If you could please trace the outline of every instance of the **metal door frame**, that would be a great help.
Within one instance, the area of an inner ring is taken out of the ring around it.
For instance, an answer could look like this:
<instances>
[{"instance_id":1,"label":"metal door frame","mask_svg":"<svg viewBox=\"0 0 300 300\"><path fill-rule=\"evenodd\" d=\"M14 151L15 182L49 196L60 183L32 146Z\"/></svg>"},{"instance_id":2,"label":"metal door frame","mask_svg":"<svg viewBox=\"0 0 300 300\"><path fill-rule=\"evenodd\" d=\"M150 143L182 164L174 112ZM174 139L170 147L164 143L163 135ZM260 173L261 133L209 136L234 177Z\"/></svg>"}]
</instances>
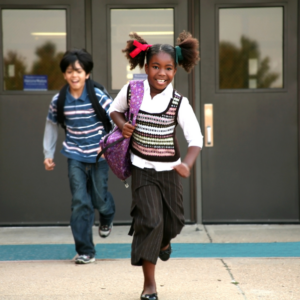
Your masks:
<instances>
[{"instance_id":1,"label":"metal door frame","mask_svg":"<svg viewBox=\"0 0 300 300\"><path fill-rule=\"evenodd\" d=\"M101 5L97 0L92 0L92 16L93 28L92 37L93 41L92 50L94 58L97 54L100 58L95 67L93 75L95 80L98 80L104 84L107 88L109 93L114 97L117 95L118 90L112 90L110 81L111 75L111 71L110 64L111 60L110 47L110 9L115 8L123 9L130 8L156 8L161 7L174 9L174 35L175 39L183 29L192 31L191 24L189 21L190 16L194 14L193 5L198 1L190 0L164 0L162 3L161 0L154 0L150 3L145 1L135 0L128 1L112 0L101 1ZM196 169L200 167L195 167L189 180L188 187L191 199L189 207L189 212L190 218L186 221L193 223L198 221L197 210L200 205L198 204L199 192L199 186L197 183L201 180L198 178L199 174ZM182 94L187 96L193 106L194 109L197 109L194 104L195 103L193 90L190 91L190 86L193 89L193 78L197 75L187 75L184 71L179 69L175 78L175 86L179 89ZM101 37L101 41L97 36L98 28L106 28L106 34ZM102 44L106 44L105 49L100 53L99 49L104 48ZM184 155L185 151L182 151L182 155ZM196 160L199 164L200 159ZM199 114L196 115L199 119Z\"/></svg>"}]
</instances>

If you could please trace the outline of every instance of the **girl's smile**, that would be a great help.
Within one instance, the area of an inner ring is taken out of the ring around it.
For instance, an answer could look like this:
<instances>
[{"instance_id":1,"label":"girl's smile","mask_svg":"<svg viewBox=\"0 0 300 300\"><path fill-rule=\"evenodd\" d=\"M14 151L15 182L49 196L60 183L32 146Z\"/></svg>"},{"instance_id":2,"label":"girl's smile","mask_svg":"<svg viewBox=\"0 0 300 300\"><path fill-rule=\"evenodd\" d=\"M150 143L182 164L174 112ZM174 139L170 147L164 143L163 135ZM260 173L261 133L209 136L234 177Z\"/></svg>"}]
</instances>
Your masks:
<instances>
[{"instance_id":1,"label":"girl's smile","mask_svg":"<svg viewBox=\"0 0 300 300\"><path fill-rule=\"evenodd\" d=\"M150 87L150 92L152 99L156 95L160 93L167 87L169 83L171 83L176 73L176 67L175 69L174 59L167 53L163 52L159 52L159 53L152 56L148 64L145 64L145 71L148 76L148 79Z\"/></svg>"}]
</instances>

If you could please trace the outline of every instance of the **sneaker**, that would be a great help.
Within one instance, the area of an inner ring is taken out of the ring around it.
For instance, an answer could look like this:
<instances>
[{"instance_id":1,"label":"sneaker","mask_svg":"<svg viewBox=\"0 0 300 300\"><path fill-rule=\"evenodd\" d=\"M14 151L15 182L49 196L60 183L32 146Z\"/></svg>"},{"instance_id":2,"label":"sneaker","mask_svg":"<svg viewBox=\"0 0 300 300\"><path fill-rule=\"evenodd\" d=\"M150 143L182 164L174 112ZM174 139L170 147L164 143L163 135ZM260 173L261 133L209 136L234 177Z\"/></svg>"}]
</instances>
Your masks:
<instances>
[{"instance_id":1,"label":"sneaker","mask_svg":"<svg viewBox=\"0 0 300 300\"><path fill-rule=\"evenodd\" d=\"M101 225L100 223L99 228L99 233L100 237L105 238L109 236L111 232L113 225L113 223L109 224L111 225Z\"/></svg>"},{"instance_id":2,"label":"sneaker","mask_svg":"<svg viewBox=\"0 0 300 300\"><path fill-rule=\"evenodd\" d=\"M80 255L76 257L75 262L77 264L86 264L91 263L95 261L95 257L94 256L84 255Z\"/></svg>"}]
</instances>

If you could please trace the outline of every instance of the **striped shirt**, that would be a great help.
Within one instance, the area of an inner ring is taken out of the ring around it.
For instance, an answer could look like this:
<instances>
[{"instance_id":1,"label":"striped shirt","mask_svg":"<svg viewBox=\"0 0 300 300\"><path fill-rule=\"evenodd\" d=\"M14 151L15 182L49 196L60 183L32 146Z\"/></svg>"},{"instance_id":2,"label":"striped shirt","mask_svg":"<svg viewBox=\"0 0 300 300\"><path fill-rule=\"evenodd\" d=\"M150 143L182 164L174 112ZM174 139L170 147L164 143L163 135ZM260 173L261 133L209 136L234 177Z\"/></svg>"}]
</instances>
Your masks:
<instances>
[{"instance_id":1,"label":"striped shirt","mask_svg":"<svg viewBox=\"0 0 300 300\"><path fill-rule=\"evenodd\" d=\"M95 163L96 158L99 147L99 142L102 136L106 134L103 124L98 118L93 108L85 87L81 96L77 100L67 91L64 109L66 132L66 137L63 143L63 147L61 153L68 158L87 163ZM104 108L107 113L107 117L111 120L108 113L112 100L99 89L95 88L96 95L99 101L100 105ZM51 101L48 113L47 120L51 121L52 123L57 124L57 106L58 94L56 94Z\"/></svg>"}]
</instances>

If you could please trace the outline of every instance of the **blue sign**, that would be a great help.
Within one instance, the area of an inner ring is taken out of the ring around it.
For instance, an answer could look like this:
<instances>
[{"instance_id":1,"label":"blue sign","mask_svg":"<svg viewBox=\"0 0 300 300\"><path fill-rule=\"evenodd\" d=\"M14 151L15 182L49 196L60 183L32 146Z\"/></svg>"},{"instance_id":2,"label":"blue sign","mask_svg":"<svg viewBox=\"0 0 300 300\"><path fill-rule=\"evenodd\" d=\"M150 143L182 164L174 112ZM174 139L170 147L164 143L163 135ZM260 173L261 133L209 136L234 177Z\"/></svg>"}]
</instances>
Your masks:
<instances>
[{"instance_id":1,"label":"blue sign","mask_svg":"<svg viewBox=\"0 0 300 300\"><path fill-rule=\"evenodd\" d=\"M24 75L23 78L23 90L26 91L47 91L48 89L48 79L47 75Z\"/></svg>"},{"instance_id":2,"label":"blue sign","mask_svg":"<svg viewBox=\"0 0 300 300\"><path fill-rule=\"evenodd\" d=\"M148 76L147 74L133 74L133 80L145 80L149 77Z\"/></svg>"}]
</instances>

